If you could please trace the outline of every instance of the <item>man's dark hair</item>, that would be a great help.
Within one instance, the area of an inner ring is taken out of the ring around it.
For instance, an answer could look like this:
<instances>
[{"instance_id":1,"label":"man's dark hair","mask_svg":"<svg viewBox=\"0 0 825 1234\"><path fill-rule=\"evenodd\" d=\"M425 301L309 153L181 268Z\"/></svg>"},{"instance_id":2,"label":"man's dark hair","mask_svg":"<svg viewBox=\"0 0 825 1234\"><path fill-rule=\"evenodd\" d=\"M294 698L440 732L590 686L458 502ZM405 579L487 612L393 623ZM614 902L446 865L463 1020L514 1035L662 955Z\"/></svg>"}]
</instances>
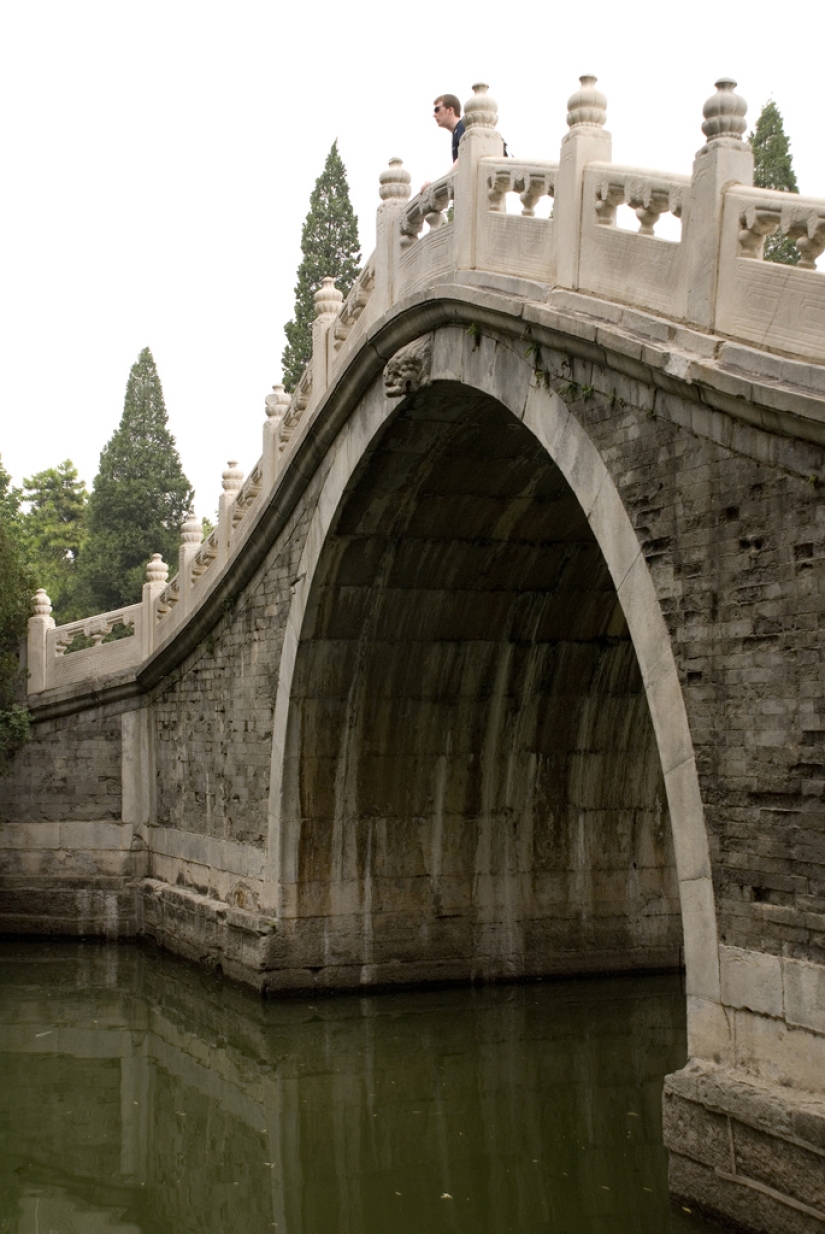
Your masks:
<instances>
[{"instance_id":1,"label":"man's dark hair","mask_svg":"<svg viewBox=\"0 0 825 1234\"><path fill-rule=\"evenodd\" d=\"M454 94L447 94L439 95L434 101L434 105L441 103L447 108L451 108L454 112L457 118L461 116L461 104L458 98Z\"/></svg>"}]
</instances>

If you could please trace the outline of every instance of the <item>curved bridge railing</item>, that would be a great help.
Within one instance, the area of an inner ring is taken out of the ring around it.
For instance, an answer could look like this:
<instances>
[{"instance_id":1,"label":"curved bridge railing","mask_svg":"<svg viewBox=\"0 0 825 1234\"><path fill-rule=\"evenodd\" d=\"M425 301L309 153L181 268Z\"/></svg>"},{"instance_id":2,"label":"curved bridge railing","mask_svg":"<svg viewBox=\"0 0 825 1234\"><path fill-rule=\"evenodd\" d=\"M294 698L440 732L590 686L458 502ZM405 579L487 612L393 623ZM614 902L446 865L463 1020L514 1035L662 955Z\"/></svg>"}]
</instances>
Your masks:
<instances>
[{"instance_id":1,"label":"curved bridge railing","mask_svg":"<svg viewBox=\"0 0 825 1234\"><path fill-rule=\"evenodd\" d=\"M755 370L767 381L781 381L821 402L825 427L825 282L815 263L825 248L825 200L753 188L753 157L745 141L745 105L729 79L720 80L704 108L705 145L697 153L691 177L612 164L605 100L592 77L582 77L580 89L569 99L568 126L556 163L505 158L495 106L484 85L477 85L465 109L466 128L456 169L411 199L410 176L396 157L380 175L375 249L346 299L328 278L317 292L312 359L292 395L276 384L267 399L262 456L245 480L235 461L224 471L217 526L204 541L193 515L184 525L175 577L157 555L149 563L141 604L56 628L46 592L38 591L28 637L29 697L81 685L138 666L176 635L242 546L330 386L345 369L375 323L406 298L455 285L490 287L541 303L575 293L577 312L588 299L629 308L660 320L665 333L676 323L682 346L693 337L696 355L705 358L734 343L759 358ZM778 265L763 261L765 237L779 233L789 237L801 255L798 266ZM636 214L636 232L618 226L620 206Z\"/></svg>"}]
</instances>

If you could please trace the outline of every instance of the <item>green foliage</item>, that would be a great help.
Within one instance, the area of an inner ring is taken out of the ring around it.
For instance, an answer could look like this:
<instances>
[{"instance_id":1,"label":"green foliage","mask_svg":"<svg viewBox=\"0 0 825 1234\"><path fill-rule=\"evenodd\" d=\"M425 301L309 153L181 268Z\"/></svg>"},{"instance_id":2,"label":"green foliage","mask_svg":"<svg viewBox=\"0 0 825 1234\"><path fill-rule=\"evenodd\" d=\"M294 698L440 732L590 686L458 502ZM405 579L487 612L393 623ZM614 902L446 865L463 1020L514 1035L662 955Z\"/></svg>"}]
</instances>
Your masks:
<instances>
[{"instance_id":1,"label":"green foliage","mask_svg":"<svg viewBox=\"0 0 825 1234\"><path fill-rule=\"evenodd\" d=\"M87 541L79 562L80 585L77 601L87 612L104 611L139 601L149 558L157 551L172 568L176 564L182 523L193 501L193 490L183 471L175 442L169 430L161 384L151 352L145 347L129 375L121 422L101 454L99 473L94 482L86 513Z\"/></svg>"},{"instance_id":2,"label":"green foliage","mask_svg":"<svg viewBox=\"0 0 825 1234\"><path fill-rule=\"evenodd\" d=\"M44 588L52 601L55 619L60 624L83 615L76 611L72 601L85 530L84 517L88 493L71 460L65 460L56 467L39 472L24 481L24 498L30 505L23 521L24 543L38 586Z\"/></svg>"},{"instance_id":3,"label":"green foliage","mask_svg":"<svg viewBox=\"0 0 825 1234\"><path fill-rule=\"evenodd\" d=\"M16 534L21 530L21 514L20 507L22 495L20 490L12 486L10 474L6 471L0 457L0 519L10 531Z\"/></svg>"},{"instance_id":4,"label":"green foliage","mask_svg":"<svg viewBox=\"0 0 825 1234\"><path fill-rule=\"evenodd\" d=\"M23 688L23 679L18 652L21 639L25 636L34 586L33 579L25 564L17 520L19 506L13 498L8 475L0 464L0 775L7 773L13 753L27 738L30 714L19 701Z\"/></svg>"},{"instance_id":5,"label":"green foliage","mask_svg":"<svg viewBox=\"0 0 825 1234\"><path fill-rule=\"evenodd\" d=\"M290 392L295 389L311 357L312 347L312 323L316 317L314 296L325 277L331 277L346 298L359 272L360 252L356 217L352 208L345 168L339 154L336 140L333 144L310 198L310 208L303 226L301 242L302 260L299 266L295 291L296 300L293 319L285 326L287 344L282 357L284 387Z\"/></svg>"},{"instance_id":6,"label":"green foliage","mask_svg":"<svg viewBox=\"0 0 825 1234\"><path fill-rule=\"evenodd\" d=\"M758 187L792 193L798 192L797 181L793 168L789 141L785 133L781 114L774 101L769 101L763 108L748 139L754 153L754 184ZM791 239L787 236L775 234L766 238L764 253L765 260L794 265L800 261L800 253Z\"/></svg>"}]
</instances>

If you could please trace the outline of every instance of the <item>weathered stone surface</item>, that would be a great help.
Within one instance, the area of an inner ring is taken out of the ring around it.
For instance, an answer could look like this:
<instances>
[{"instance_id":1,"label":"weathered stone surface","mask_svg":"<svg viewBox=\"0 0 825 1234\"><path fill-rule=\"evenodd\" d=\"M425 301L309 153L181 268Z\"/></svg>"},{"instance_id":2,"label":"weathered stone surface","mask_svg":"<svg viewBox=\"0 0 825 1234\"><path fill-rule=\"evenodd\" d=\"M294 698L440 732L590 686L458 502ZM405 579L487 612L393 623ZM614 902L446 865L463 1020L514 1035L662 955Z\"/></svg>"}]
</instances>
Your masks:
<instances>
[{"instance_id":1,"label":"weathered stone surface","mask_svg":"<svg viewBox=\"0 0 825 1234\"><path fill-rule=\"evenodd\" d=\"M820 1230L825 1224L825 1150L822 1146L822 1130L825 1125L825 1100L761 1081L740 1070L693 1065L667 1078L663 1100L663 1127L665 1142L671 1153L670 1186L677 1196L700 1197L702 1206L712 1213L733 1217L745 1230L764 1230L774 1234L787 1230Z\"/></svg>"},{"instance_id":2,"label":"weathered stone surface","mask_svg":"<svg viewBox=\"0 0 825 1234\"><path fill-rule=\"evenodd\" d=\"M791 226L787 197L749 186L750 154L728 123L741 104L722 81L691 179L609 167L610 137L574 103L559 165L525 168L503 159L493 121L470 127L456 171L417 202L381 205L378 248L344 305L317 318L312 362L293 397L271 395L263 461L245 478L230 464L214 536L184 548L177 580L154 561L129 648L106 643L68 657L42 598L30 642L35 734L0 793L6 928L143 932L259 987L355 984L686 965L691 1050L790 1090L761 1103L704 1076L680 1091L698 1160L673 1159L685 1188L705 1188L715 1207L744 1219L743 1183L709 1175L705 1158L725 1118L787 1143L821 1144L820 1111L792 1097L824 1089L825 845L820 803L825 786L822 565L825 555L822 309L825 283L811 269L825 206L805 198L804 269L770 269L759 260L764 226ZM779 1222L763 1142L741 1134L755 1176L746 1188L756 1222ZM683 242L663 245L650 238L665 211L685 218ZM630 203L642 226L638 238L614 227L616 206ZM805 1168L790 1154L779 1171L801 1187ZM527 216L506 214L502 198L518 190ZM554 197L553 219L532 217L539 198ZM730 1104L730 1090L751 1110L743 1119ZM702 1149L702 1110L714 1132Z\"/></svg>"},{"instance_id":3,"label":"weathered stone surface","mask_svg":"<svg viewBox=\"0 0 825 1234\"><path fill-rule=\"evenodd\" d=\"M822 1211L825 1221L825 1155L735 1122L732 1127L736 1173L760 1182L776 1191L788 1193L807 1205Z\"/></svg>"},{"instance_id":4,"label":"weathered stone surface","mask_svg":"<svg viewBox=\"0 0 825 1234\"><path fill-rule=\"evenodd\" d=\"M672 1091L667 1091L663 1098L663 1121L666 1147L682 1156L714 1169L730 1173L733 1165L730 1125L728 1117L708 1110L704 1107L676 1096Z\"/></svg>"},{"instance_id":5,"label":"weathered stone surface","mask_svg":"<svg viewBox=\"0 0 825 1234\"><path fill-rule=\"evenodd\" d=\"M746 1184L732 1175L722 1177L711 1168L671 1152L668 1173L669 1188L674 1199L722 1221L725 1225L755 1234L821 1234L825 1224L825 1215L785 1201L783 1197Z\"/></svg>"}]
</instances>

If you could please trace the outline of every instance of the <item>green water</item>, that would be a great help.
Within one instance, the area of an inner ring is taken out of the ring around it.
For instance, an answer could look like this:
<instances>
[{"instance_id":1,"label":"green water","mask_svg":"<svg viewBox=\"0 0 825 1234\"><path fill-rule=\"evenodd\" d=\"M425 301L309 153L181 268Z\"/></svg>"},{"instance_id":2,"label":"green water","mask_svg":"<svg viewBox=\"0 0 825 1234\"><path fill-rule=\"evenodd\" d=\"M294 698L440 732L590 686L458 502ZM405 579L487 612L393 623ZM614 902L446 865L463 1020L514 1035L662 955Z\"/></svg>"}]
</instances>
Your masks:
<instances>
[{"instance_id":1,"label":"green water","mask_svg":"<svg viewBox=\"0 0 825 1234\"><path fill-rule=\"evenodd\" d=\"M127 946L0 943L0 1230L17 1234L189 1233L290 1234L507 1234L640 1234L681 1234L711 1227L668 1201L660 1115L662 1076L685 1062L684 995L678 978L654 977L266 1002L170 958Z\"/></svg>"}]
</instances>

